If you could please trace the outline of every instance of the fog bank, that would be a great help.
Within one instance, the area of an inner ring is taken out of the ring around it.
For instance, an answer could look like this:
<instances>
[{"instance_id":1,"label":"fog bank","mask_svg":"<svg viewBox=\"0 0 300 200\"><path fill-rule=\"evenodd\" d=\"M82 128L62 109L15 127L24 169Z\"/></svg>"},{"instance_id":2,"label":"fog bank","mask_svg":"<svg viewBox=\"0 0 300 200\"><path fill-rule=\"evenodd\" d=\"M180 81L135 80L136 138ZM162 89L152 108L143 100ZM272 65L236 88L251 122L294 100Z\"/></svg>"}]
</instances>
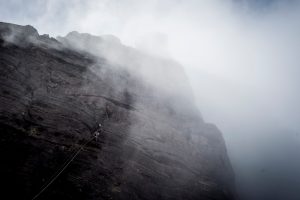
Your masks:
<instances>
[{"instance_id":1,"label":"fog bank","mask_svg":"<svg viewBox=\"0 0 300 200\"><path fill-rule=\"evenodd\" d=\"M300 146L299 127L300 110L298 88L300 81L298 77L299 72L300 32L300 3L294 1L264 0L260 1L234 0L206 0L201 1L191 0L187 1L175 0L160 1L156 0L147 1L129 0L124 1L114 0L89 1L77 0L63 2L58 0L48 1L31 1L14 0L9 2L2 0L0 4L0 20L20 24L30 24L37 28L40 33L49 33L53 36L64 35L73 30L89 33L96 35L111 34L117 36L124 44L140 49L155 56L172 57L183 65L193 88L197 103L205 120L214 123L222 130L236 175L238 188L243 199L274 199L299 199L300 158L298 151Z\"/></svg>"}]
</instances>

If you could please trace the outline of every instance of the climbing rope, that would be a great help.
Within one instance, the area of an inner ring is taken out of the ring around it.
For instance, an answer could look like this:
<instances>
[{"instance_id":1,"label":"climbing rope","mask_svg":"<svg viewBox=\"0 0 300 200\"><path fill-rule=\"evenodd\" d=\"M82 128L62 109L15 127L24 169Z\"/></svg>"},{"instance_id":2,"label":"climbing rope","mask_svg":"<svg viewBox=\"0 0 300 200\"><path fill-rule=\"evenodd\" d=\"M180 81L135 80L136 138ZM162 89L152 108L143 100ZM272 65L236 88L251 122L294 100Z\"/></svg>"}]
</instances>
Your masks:
<instances>
[{"instance_id":1,"label":"climbing rope","mask_svg":"<svg viewBox=\"0 0 300 200\"><path fill-rule=\"evenodd\" d=\"M57 174L52 176L48 183L49 184L47 184L43 187L42 188L32 199L33 200L37 199L52 183L56 180L59 176L71 163L84 148L84 147L96 137L92 136L92 138L84 143L85 144L82 144L78 150L72 155L74 156L71 156L69 160L68 159L60 169Z\"/></svg>"}]
</instances>

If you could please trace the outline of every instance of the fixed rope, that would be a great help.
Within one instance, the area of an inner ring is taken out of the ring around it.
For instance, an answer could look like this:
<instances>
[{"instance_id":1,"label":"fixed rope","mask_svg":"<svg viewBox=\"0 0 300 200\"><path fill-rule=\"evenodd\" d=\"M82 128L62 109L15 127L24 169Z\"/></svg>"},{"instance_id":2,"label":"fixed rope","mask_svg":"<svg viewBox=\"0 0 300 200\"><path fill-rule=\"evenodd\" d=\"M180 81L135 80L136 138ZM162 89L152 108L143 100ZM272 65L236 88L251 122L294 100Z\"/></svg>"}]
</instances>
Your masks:
<instances>
[{"instance_id":1,"label":"fixed rope","mask_svg":"<svg viewBox=\"0 0 300 200\"><path fill-rule=\"evenodd\" d=\"M72 155L74 156L71 156L69 160L68 159L60 169L57 174L52 176L48 183L49 184L47 184L43 187L42 188L32 199L33 200L37 199L52 183L56 180L59 176L71 163L84 148L88 143L92 141L95 137L94 136L89 140L85 142L85 143L81 145L79 149Z\"/></svg>"}]
</instances>

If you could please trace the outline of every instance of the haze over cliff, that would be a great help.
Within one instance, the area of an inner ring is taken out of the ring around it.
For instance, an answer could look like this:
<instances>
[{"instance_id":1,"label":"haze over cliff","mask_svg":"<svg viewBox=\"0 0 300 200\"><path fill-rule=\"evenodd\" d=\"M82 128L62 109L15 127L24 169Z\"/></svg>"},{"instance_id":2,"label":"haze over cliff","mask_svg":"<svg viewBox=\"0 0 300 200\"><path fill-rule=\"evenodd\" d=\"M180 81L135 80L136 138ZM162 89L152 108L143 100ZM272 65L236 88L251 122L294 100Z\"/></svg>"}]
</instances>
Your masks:
<instances>
[{"instance_id":1,"label":"haze over cliff","mask_svg":"<svg viewBox=\"0 0 300 200\"><path fill-rule=\"evenodd\" d=\"M224 141L221 133L216 126L205 122L195 104L191 88L181 65L173 60L147 54L123 45L114 35L96 36L85 33L71 32L66 37L51 38L47 35L39 35L36 29L31 26L23 26L5 23L0 23L0 127L1 131L0 142L0 151L1 195L7 199L32 199L45 186L61 166L79 149L79 153L65 170L37 198L42 199L167 199L207 199L225 200L234 199L234 175L228 158ZM99 136L94 139L94 133L98 131Z\"/></svg>"}]
</instances>

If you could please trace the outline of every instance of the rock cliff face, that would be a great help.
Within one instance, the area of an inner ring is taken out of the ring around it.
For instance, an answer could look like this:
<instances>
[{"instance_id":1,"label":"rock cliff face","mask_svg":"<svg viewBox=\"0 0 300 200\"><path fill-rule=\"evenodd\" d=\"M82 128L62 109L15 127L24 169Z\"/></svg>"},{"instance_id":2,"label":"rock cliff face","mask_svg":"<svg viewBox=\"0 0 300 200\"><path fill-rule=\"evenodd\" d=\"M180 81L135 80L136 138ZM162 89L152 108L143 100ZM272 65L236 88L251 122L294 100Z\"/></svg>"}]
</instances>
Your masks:
<instances>
[{"instance_id":1,"label":"rock cliff face","mask_svg":"<svg viewBox=\"0 0 300 200\"><path fill-rule=\"evenodd\" d=\"M147 200L166 199L207 199L224 200L233 199L233 175L222 136L216 126L204 122L194 103L191 91L181 66L174 61L152 57L136 50L122 45L118 39L112 36L99 37L73 32L64 37L53 39L46 35L40 35L32 26L22 26L4 23L0 23L0 152L1 196L5 199L31 199L48 183L51 178L78 149L83 148L71 163L58 177L37 199L87 199L91 200L110 199L143 199ZM101 133L97 140L92 138L96 129ZM99 124L103 125L101 129L97 128Z\"/></svg>"}]
</instances>

